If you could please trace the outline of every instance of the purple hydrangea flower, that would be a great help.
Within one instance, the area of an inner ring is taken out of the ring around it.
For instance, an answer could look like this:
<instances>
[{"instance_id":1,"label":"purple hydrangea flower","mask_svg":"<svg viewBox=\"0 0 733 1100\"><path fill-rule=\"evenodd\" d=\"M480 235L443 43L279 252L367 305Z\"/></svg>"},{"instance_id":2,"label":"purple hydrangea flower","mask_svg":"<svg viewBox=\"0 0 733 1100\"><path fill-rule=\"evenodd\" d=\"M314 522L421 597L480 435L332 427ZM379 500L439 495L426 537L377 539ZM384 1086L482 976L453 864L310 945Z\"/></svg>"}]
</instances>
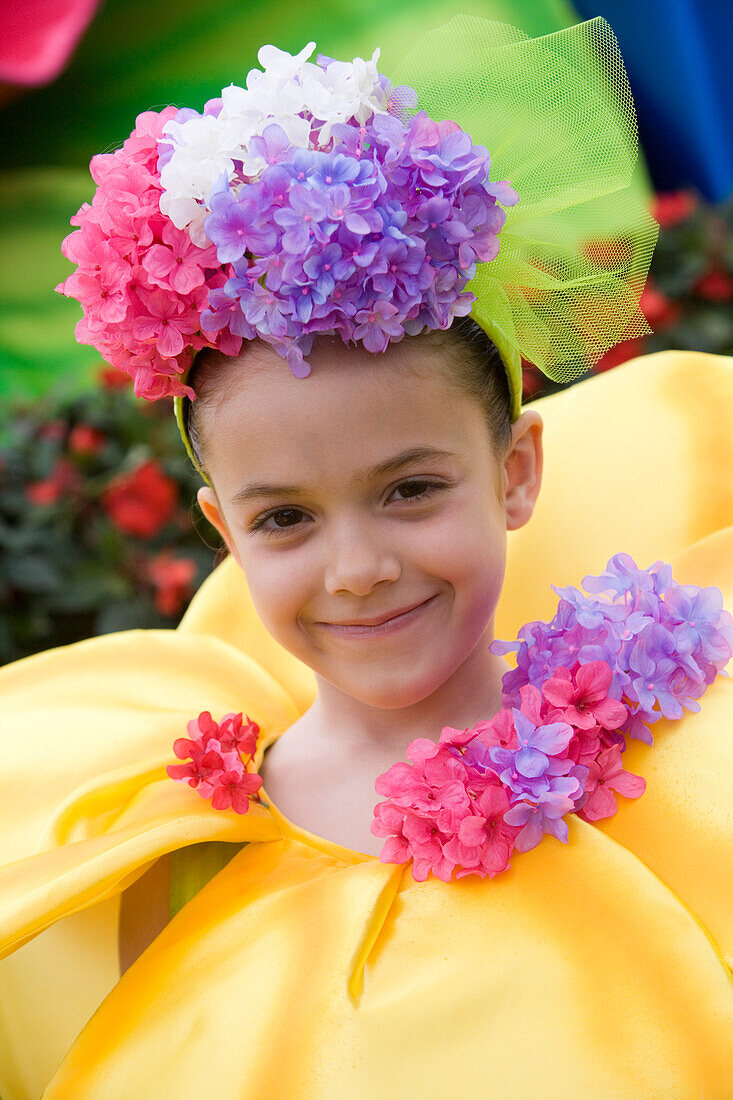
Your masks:
<instances>
[{"instance_id":1,"label":"purple hydrangea flower","mask_svg":"<svg viewBox=\"0 0 733 1100\"><path fill-rule=\"evenodd\" d=\"M733 617L723 609L720 589L678 585L669 593L665 602L668 612L677 622L678 652L687 652L699 654L706 669L706 682L711 682L721 662L726 663L726 656L733 647Z\"/></svg>"},{"instance_id":2,"label":"purple hydrangea flower","mask_svg":"<svg viewBox=\"0 0 733 1100\"><path fill-rule=\"evenodd\" d=\"M204 223L205 232L217 247L217 257L221 263L231 263L242 258L246 252L257 253L270 251L276 243L277 235L274 229L261 215L261 209L254 195L245 194L238 199L232 191L228 178L223 174L210 200L211 213Z\"/></svg>"},{"instance_id":3,"label":"purple hydrangea flower","mask_svg":"<svg viewBox=\"0 0 733 1100\"><path fill-rule=\"evenodd\" d=\"M252 285L243 286L240 299L242 311L248 323L259 332L279 338L289 336L288 316L283 309L283 304L274 293L256 282ZM227 287L236 281L229 280Z\"/></svg>"},{"instance_id":4,"label":"purple hydrangea flower","mask_svg":"<svg viewBox=\"0 0 733 1100\"><path fill-rule=\"evenodd\" d=\"M503 816L508 825L525 826L515 839L515 846L518 851L525 852L537 846L544 833L550 833L563 842L568 842L568 824L563 818L565 814L573 811L584 790L588 769L584 766L575 766L567 776L553 777L551 783L532 800L523 799L514 803Z\"/></svg>"},{"instance_id":5,"label":"purple hydrangea flower","mask_svg":"<svg viewBox=\"0 0 733 1100\"><path fill-rule=\"evenodd\" d=\"M635 645L629 656L631 683L627 686L626 693L631 700L640 703L642 707L650 711L655 709L655 704L659 704L660 711L666 718L681 718L684 710L675 698L671 683L673 676L677 670L674 660L649 653L642 638Z\"/></svg>"},{"instance_id":6,"label":"purple hydrangea flower","mask_svg":"<svg viewBox=\"0 0 733 1100\"><path fill-rule=\"evenodd\" d=\"M291 188L289 194L289 205L275 210L274 220L284 231L280 243L283 250L292 254L304 253L313 237L322 243L328 242L329 236L320 223L327 217L328 204L326 196L321 192L296 183Z\"/></svg>"},{"instance_id":7,"label":"purple hydrangea flower","mask_svg":"<svg viewBox=\"0 0 733 1100\"><path fill-rule=\"evenodd\" d=\"M567 774L574 765L570 759L558 757L558 753L564 752L573 736L573 727L565 722L560 722L537 726L517 708L513 708L514 722L518 744L516 750L494 746L490 749L489 756L493 765L492 769L506 787L511 790L516 798L528 797L534 799L552 787L552 777Z\"/></svg>"},{"instance_id":8,"label":"purple hydrangea flower","mask_svg":"<svg viewBox=\"0 0 733 1100\"><path fill-rule=\"evenodd\" d=\"M678 585L673 579L670 565L658 561L648 570L639 569L628 554L618 554L610 560L603 575L584 577L583 586L592 593L611 593L611 600L591 600L576 588L554 588L560 597L556 614L549 623L535 622L525 624L516 643L492 642L492 653L517 652L517 666L503 676L503 705L519 705L521 688L528 683L540 687L559 667L569 668L602 659L614 670L609 696L625 703L630 713L621 734L653 744L649 727L662 718L680 718L685 710L699 710L697 700L730 658L733 648L733 619L723 608L720 590Z\"/></svg>"},{"instance_id":9,"label":"purple hydrangea flower","mask_svg":"<svg viewBox=\"0 0 733 1100\"><path fill-rule=\"evenodd\" d=\"M404 330L397 319L398 311L396 306L385 300L379 300L368 309L358 311L355 318L357 324L354 333L354 337L363 341L365 347L372 352L384 351L391 338L401 339L404 334Z\"/></svg>"},{"instance_id":10,"label":"purple hydrangea flower","mask_svg":"<svg viewBox=\"0 0 733 1100\"><path fill-rule=\"evenodd\" d=\"M204 332L218 332L227 325L232 333L248 340L253 339L256 333L238 306L238 302L226 293L226 287L212 289L209 294L209 308L203 311L201 315L201 324Z\"/></svg>"},{"instance_id":11,"label":"purple hydrangea flower","mask_svg":"<svg viewBox=\"0 0 733 1100\"><path fill-rule=\"evenodd\" d=\"M294 183L299 183L305 185L316 175L317 161L314 151L307 149L295 149L292 154L292 159L283 165L284 170Z\"/></svg>"},{"instance_id":12,"label":"purple hydrangea flower","mask_svg":"<svg viewBox=\"0 0 733 1100\"><path fill-rule=\"evenodd\" d=\"M314 169L311 178L313 182L323 189L341 184L347 184L359 178L364 178L363 169L367 169L367 175L371 175L371 165L361 164L353 158L338 153L336 154L316 154Z\"/></svg>"},{"instance_id":13,"label":"purple hydrangea flower","mask_svg":"<svg viewBox=\"0 0 733 1100\"><path fill-rule=\"evenodd\" d=\"M324 296L324 300L331 294L337 282L345 282L355 273L355 265L351 262L343 259L343 250L339 244L333 241L321 249L317 248L312 250L302 265L304 273L313 284Z\"/></svg>"},{"instance_id":14,"label":"purple hydrangea flower","mask_svg":"<svg viewBox=\"0 0 733 1100\"><path fill-rule=\"evenodd\" d=\"M250 139L249 148L250 155L264 159L268 165L275 165L283 161L288 157L291 147L290 141L284 130L278 125L273 123L265 127L261 136L255 136Z\"/></svg>"},{"instance_id":15,"label":"purple hydrangea flower","mask_svg":"<svg viewBox=\"0 0 733 1100\"><path fill-rule=\"evenodd\" d=\"M497 206L497 195L516 203L516 193L488 187L489 155L453 122L434 122L421 110L412 117L378 113L361 125L354 120L333 125L331 149L291 147L284 129L274 122L249 141L247 156L266 162L259 180L247 180L242 163L235 159L235 179L223 178L213 193L204 230L217 247L219 262L235 264L235 274L226 291L242 314L243 323L235 322L233 310L217 294L206 314L209 323L254 332L287 358L294 372L303 374L305 337L334 329L345 340L361 340L370 351L383 351L390 341L425 328L444 328L471 310L475 297L466 289L478 262L487 262L498 252L498 235L506 216ZM252 288L239 264L256 261L260 290ZM414 95L402 88L399 93L400 112Z\"/></svg>"},{"instance_id":16,"label":"purple hydrangea flower","mask_svg":"<svg viewBox=\"0 0 733 1100\"><path fill-rule=\"evenodd\" d=\"M653 581L648 571L640 570L629 554L621 553L612 557L608 563L605 572L597 576L590 575L583 578L582 586L587 592L594 593L612 592L616 595L633 594L637 592L653 590Z\"/></svg>"}]
</instances>

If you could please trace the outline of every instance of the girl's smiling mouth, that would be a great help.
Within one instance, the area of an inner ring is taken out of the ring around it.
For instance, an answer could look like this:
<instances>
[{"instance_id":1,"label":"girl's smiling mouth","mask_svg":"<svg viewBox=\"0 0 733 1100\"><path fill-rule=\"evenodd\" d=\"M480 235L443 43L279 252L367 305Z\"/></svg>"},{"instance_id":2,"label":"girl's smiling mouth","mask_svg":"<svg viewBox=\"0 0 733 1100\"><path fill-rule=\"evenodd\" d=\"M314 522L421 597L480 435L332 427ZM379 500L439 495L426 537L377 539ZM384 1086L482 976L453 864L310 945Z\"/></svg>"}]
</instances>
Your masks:
<instances>
[{"instance_id":1,"label":"girl's smiling mouth","mask_svg":"<svg viewBox=\"0 0 733 1100\"><path fill-rule=\"evenodd\" d=\"M333 634L343 637L366 638L374 638L393 633L415 622L437 599L438 593L405 611L394 615L381 622L370 625L363 623L336 623L318 622L314 625Z\"/></svg>"}]
</instances>

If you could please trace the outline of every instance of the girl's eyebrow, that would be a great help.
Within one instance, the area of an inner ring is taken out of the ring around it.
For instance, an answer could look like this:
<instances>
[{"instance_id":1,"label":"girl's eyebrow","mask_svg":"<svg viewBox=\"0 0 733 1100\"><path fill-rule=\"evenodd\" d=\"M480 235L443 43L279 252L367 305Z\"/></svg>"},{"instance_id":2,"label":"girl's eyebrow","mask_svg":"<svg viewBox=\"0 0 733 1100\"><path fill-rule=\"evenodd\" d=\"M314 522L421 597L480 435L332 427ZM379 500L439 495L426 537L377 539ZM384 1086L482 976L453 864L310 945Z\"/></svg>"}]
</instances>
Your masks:
<instances>
[{"instance_id":1,"label":"girl's eyebrow","mask_svg":"<svg viewBox=\"0 0 733 1100\"><path fill-rule=\"evenodd\" d=\"M402 452L357 475L355 481L361 485L384 476L406 466L430 459L443 458L456 458L456 454L431 447L415 447ZM231 505L237 505L249 500L273 496L302 497L308 495L308 490L294 485L252 484L244 487L234 494L230 501Z\"/></svg>"}]
</instances>

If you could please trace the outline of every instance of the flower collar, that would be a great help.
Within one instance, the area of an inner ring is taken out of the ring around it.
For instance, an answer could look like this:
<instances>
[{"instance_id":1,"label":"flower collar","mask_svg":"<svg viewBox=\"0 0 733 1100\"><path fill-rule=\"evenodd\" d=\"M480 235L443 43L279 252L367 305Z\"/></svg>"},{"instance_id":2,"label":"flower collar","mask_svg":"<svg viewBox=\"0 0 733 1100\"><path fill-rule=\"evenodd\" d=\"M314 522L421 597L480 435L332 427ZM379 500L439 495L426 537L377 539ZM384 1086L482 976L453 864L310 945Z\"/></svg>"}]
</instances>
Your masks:
<instances>
[{"instance_id":1,"label":"flower collar","mask_svg":"<svg viewBox=\"0 0 733 1100\"><path fill-rule=\"evenodd\" d=\"M509 867L513 851L526 852L537 846L546 832L567 843L567 815L573 813L591 823L617 812L616 794L635 799L645 791L645 780L623 769L622 758L629 737L653 743L650 727L661 718L680 719L686 710L700 711L698 701L733 654L733 617L723 609L720 589L677 584L669 564L661 562L640 570L628 554L617 554L602 574L583 578L582 589L553 587L560 601L551 621L523 625L515 642L493 641L492 653L516 652L516 667L503 675L502 707L494 717L465 730L444 727L437 742L423 737L407 745L407 762L397 762L375 781L375 789L384 799L375 806L371 832L386 839L379 859L386 863L411 863L414 880L424 881L430 873L445 882L471 874L492 877ZM188 722L189 737L174 741L174 755L188 763L166 767L170 779L187 782L216 808L246 813L263 785L253 766L260 726L242 713L226 715L217 723L206 710Z\"/></svg>"}]
</instances>

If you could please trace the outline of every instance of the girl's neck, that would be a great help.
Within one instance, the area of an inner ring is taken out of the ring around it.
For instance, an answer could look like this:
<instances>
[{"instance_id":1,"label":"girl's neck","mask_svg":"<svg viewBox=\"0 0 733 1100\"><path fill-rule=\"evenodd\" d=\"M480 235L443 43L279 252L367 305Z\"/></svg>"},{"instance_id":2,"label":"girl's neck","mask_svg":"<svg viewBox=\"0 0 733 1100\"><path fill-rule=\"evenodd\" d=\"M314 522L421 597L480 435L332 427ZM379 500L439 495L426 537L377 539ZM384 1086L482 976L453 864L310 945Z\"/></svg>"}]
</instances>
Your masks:
<instances>
[{"instance_id":1,"label":"girl's neck","mask_svg":"<svg viewBox=\"0 0 733 1100\"><path fill-rule=\"evenodd\" d=\"M459 668L433 694L413 706L390 709L368 705L319 680L319 693L314 704L265 751L260 770L266 795L291 824L314 835L360 853L378 856L384 841L371 833L372 811L378 799L374 782L393 764L405 759L405 750L411 741L424 736L436 741L446 724L463 730L492 717L500 708L501 676L510 668L506 661L489 653L490 633L485 636Z\"/></svg>"}]
</instances>

